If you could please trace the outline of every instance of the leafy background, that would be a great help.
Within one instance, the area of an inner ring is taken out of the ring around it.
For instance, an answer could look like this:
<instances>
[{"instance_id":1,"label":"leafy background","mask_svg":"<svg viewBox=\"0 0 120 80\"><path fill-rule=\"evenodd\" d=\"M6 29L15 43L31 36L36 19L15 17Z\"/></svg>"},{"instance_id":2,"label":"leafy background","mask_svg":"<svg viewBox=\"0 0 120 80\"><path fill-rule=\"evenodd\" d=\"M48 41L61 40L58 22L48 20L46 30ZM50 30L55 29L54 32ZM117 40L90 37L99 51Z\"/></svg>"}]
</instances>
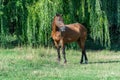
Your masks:
<instances>
[{"instance_id":1,"label":"leafy background","mask_svg":"<svg viewBox=\"0 0 120 80\"><path fill-rule=\"evenodd\" d=\"M88 36L86 46L88 46L88 48L95 48L93 49L100 48L108 48L106 49L115 48L120 48L120 4L119 6L120 0L0 0L0 46L5 48L10 47L10 48L14 46L31 46L35 47L42 46L49 46L53 45L53 43L51 37L51 23L56 13L60 13L64 15L63 16L65 24L69 24L71 23L78 22L86 26L86 27L88 31ZM77 49L78 47L75 42L66 46L69 48L73 48Z\"/></svg>"}]
</instances>

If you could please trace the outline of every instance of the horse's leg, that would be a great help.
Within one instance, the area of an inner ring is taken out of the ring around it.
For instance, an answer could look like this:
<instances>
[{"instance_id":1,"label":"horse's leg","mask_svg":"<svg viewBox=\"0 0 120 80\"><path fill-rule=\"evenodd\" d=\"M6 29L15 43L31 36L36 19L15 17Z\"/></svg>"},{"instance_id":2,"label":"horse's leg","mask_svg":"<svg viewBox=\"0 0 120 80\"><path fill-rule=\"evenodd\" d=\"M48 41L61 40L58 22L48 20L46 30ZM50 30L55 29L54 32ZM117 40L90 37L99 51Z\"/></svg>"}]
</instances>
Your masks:
<instances>
[{"instance_id":1,"label":"horse's leg","mask_svg":"<svg viewBox=\"0 0 120 80\"><path fill-rule=\"evenodd\" d=\"M82 53L85 59L85 62L87 65L88 61L86 53L86 50L84 49L82 49ZM81 64L83 62L81 59Z\"/></svg>"},{"instance_id":2,"label":"horse's leg","mask_svg":"<svg viewBox=\"0 0 120 80\"><path fill-rule=\"evenodd\" d=\"M62 50L64 61L65 64L67 62L66 57L65 46L62 46Z\"/></svg>"},{"instance_id":3,"label":"horse's leg","mask_svg":"<svg viewBox=\"0 0 120 80\"><path fill-rule=\"evenodd\" d=\"M57 49L58 57L58 58L59 63L61 59L60 52L60 47L56 41L54 41L55 45Z\"/></svg>"},{"instance_id":4,"label":"horse's leg","mask_svg":"<svg viewBox=\"0 0 120 80\"><path fill-rule=\"evenodd\" d=\"M58 58L59 63L61 59L60 52L60 46L58 46L57 48Z\"/></svg>"},{"instance_id":5,"label":"horse's leg","mask_svg":"<svg viewBox=\"0 0 120 80\"><path fill-rule=\"evenodd\" d=\"M78 41L78 43L82 50L82 54L80 63L83 63L83 59L85 58L85 63L89 62L88 61L85 48L85 40L86 39L82 38Z\"/></svg>"},{"instance_id":6,"label":"horse's leg","mask_svg":"<svg viewBox=\"0 0 120 80\"><path fill-rule=\"evenodd\" d=\"M64 60L64 64L65 63L67 62L66 58L66 55L64 42L61 38L60 44L61 42L62 52Z\"/></svg>"}]
</instances>

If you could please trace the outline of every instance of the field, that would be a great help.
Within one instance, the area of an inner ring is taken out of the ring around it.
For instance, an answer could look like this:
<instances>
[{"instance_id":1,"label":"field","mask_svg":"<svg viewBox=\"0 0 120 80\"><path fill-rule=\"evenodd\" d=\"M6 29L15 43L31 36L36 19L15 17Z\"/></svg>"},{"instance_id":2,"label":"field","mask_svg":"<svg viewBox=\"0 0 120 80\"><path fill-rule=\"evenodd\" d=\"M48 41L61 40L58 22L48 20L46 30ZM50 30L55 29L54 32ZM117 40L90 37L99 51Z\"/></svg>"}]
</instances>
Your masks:
<instances>
[{"instance_id":1,"label":"field","mask_svg":"<svg viewBox=\"0 0 120 80\"><path fill-rule=\"evenodd\" d=\"M87 64L79 64L79 63L81 56L81 52L78 50L66 50L67 56L66 55L68 63L67 64L63 64L63 57L62 60L59 64L57 61L57 57L56 50L53 48L44 48L42 47L40 48L35 49L31 48L23 48L5 49L0 48L0 80L120 80L120 51L99 50L94 51L90 50L87 50L88 60L89 58L89 63Z\"/></svg>"}]
</instances>

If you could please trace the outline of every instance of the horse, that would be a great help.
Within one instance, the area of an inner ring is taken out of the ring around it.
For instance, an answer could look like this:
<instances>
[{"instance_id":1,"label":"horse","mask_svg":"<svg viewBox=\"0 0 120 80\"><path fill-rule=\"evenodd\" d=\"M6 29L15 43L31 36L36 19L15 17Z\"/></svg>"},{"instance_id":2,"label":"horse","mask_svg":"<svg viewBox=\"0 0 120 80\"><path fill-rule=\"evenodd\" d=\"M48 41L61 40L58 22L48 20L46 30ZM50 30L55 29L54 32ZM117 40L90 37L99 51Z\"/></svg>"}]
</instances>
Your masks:
<instances>
[{"instance_id":1,"label":"horse","mask_svg":"<svg viewBox=\"0 0 120 80\"><path fill-rule=\"evenodd\" d=\"M83 62L87 64L88 63L88 59L86 54L85 43L85 42L87 38L87 30L83 25L79 23L67 24L65 25L61 14L56 14L54 17L54 18L52 22L52 29L51 36L57 49L58 60L60 63L61 58L60 53L60 48L62 48L62 52L64 60L64 63L67 63L66 57L65 46L66 43L77 42L79 46L82 50L82 54L80 62L82 64ZM85 58L85 62L83 61Z\"/></svg>"}]
</instances>

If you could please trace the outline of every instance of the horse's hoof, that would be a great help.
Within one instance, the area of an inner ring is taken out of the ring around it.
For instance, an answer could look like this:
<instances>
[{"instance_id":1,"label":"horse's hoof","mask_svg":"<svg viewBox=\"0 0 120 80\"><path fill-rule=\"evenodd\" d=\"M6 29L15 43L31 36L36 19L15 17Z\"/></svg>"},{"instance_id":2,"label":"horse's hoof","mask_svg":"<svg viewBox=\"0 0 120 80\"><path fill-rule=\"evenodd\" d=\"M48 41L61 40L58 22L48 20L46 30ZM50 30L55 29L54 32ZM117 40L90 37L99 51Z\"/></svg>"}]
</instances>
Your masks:
<instances>
[{"instance_id":1,"label":"horse's hoof","mask_svg":"<svg viewBox=\"0 0 120 80\"><path fill-rule=\"evenodd\" d=\"M61 59L58 58L56 61L59 63L60 63Z\"/></svg>"},{"instance_id":2,"label":"horse's hoof","mask_svg":"<svg viewBox=\"0 0 120 80\"><path fill-rule=\"evenodd\" d=\"M83 61L80 61L80 64L83 64Z\"/></svg>"},{"instance_id":3,"label":"horse's hoof","mask_svg":"<svg viewBox=\"0 0 120 80\"><path fill-rule=\"evenodd\" d=\"M88 64L88 61L84 61L86 62L80 62L80 64Z\"/></svg>"},{"instance_id":4,"label":"horse's hoof","mask_svg":"<svg viewBox=\"0 0 120 80\"><path fill-rule=\"evenodd\" d=\"M67 64L67 61L64 61L64 64Z\"/></svg>"},{"instance_id":5,"label":"horse's hoof","mask_svg":"<svg viewBox=\"0 0 120 80\"><path fill-rule=\"evenodd\" d=\"M85 64L88 64L88 62L85 62Z\"/></svg>"},{"instance_id":6,"label":"horse's hoof","mask_svg":"<svg viewBox=\"0 0 120 80\"><path fill-rule=\"evenodd\" d=\"M88 61L85 61L85 64L88 64Z\"/></svg>"},{"instance_id":7,"label":"horse's hoof","mask_svg":"<svg viewBox=\"0 0 120 80\"><path fill-rule=\"evenodd\" d=\"M80 64L83 64L83 62L80 62Z\"/></svg>"}]
</instances>

